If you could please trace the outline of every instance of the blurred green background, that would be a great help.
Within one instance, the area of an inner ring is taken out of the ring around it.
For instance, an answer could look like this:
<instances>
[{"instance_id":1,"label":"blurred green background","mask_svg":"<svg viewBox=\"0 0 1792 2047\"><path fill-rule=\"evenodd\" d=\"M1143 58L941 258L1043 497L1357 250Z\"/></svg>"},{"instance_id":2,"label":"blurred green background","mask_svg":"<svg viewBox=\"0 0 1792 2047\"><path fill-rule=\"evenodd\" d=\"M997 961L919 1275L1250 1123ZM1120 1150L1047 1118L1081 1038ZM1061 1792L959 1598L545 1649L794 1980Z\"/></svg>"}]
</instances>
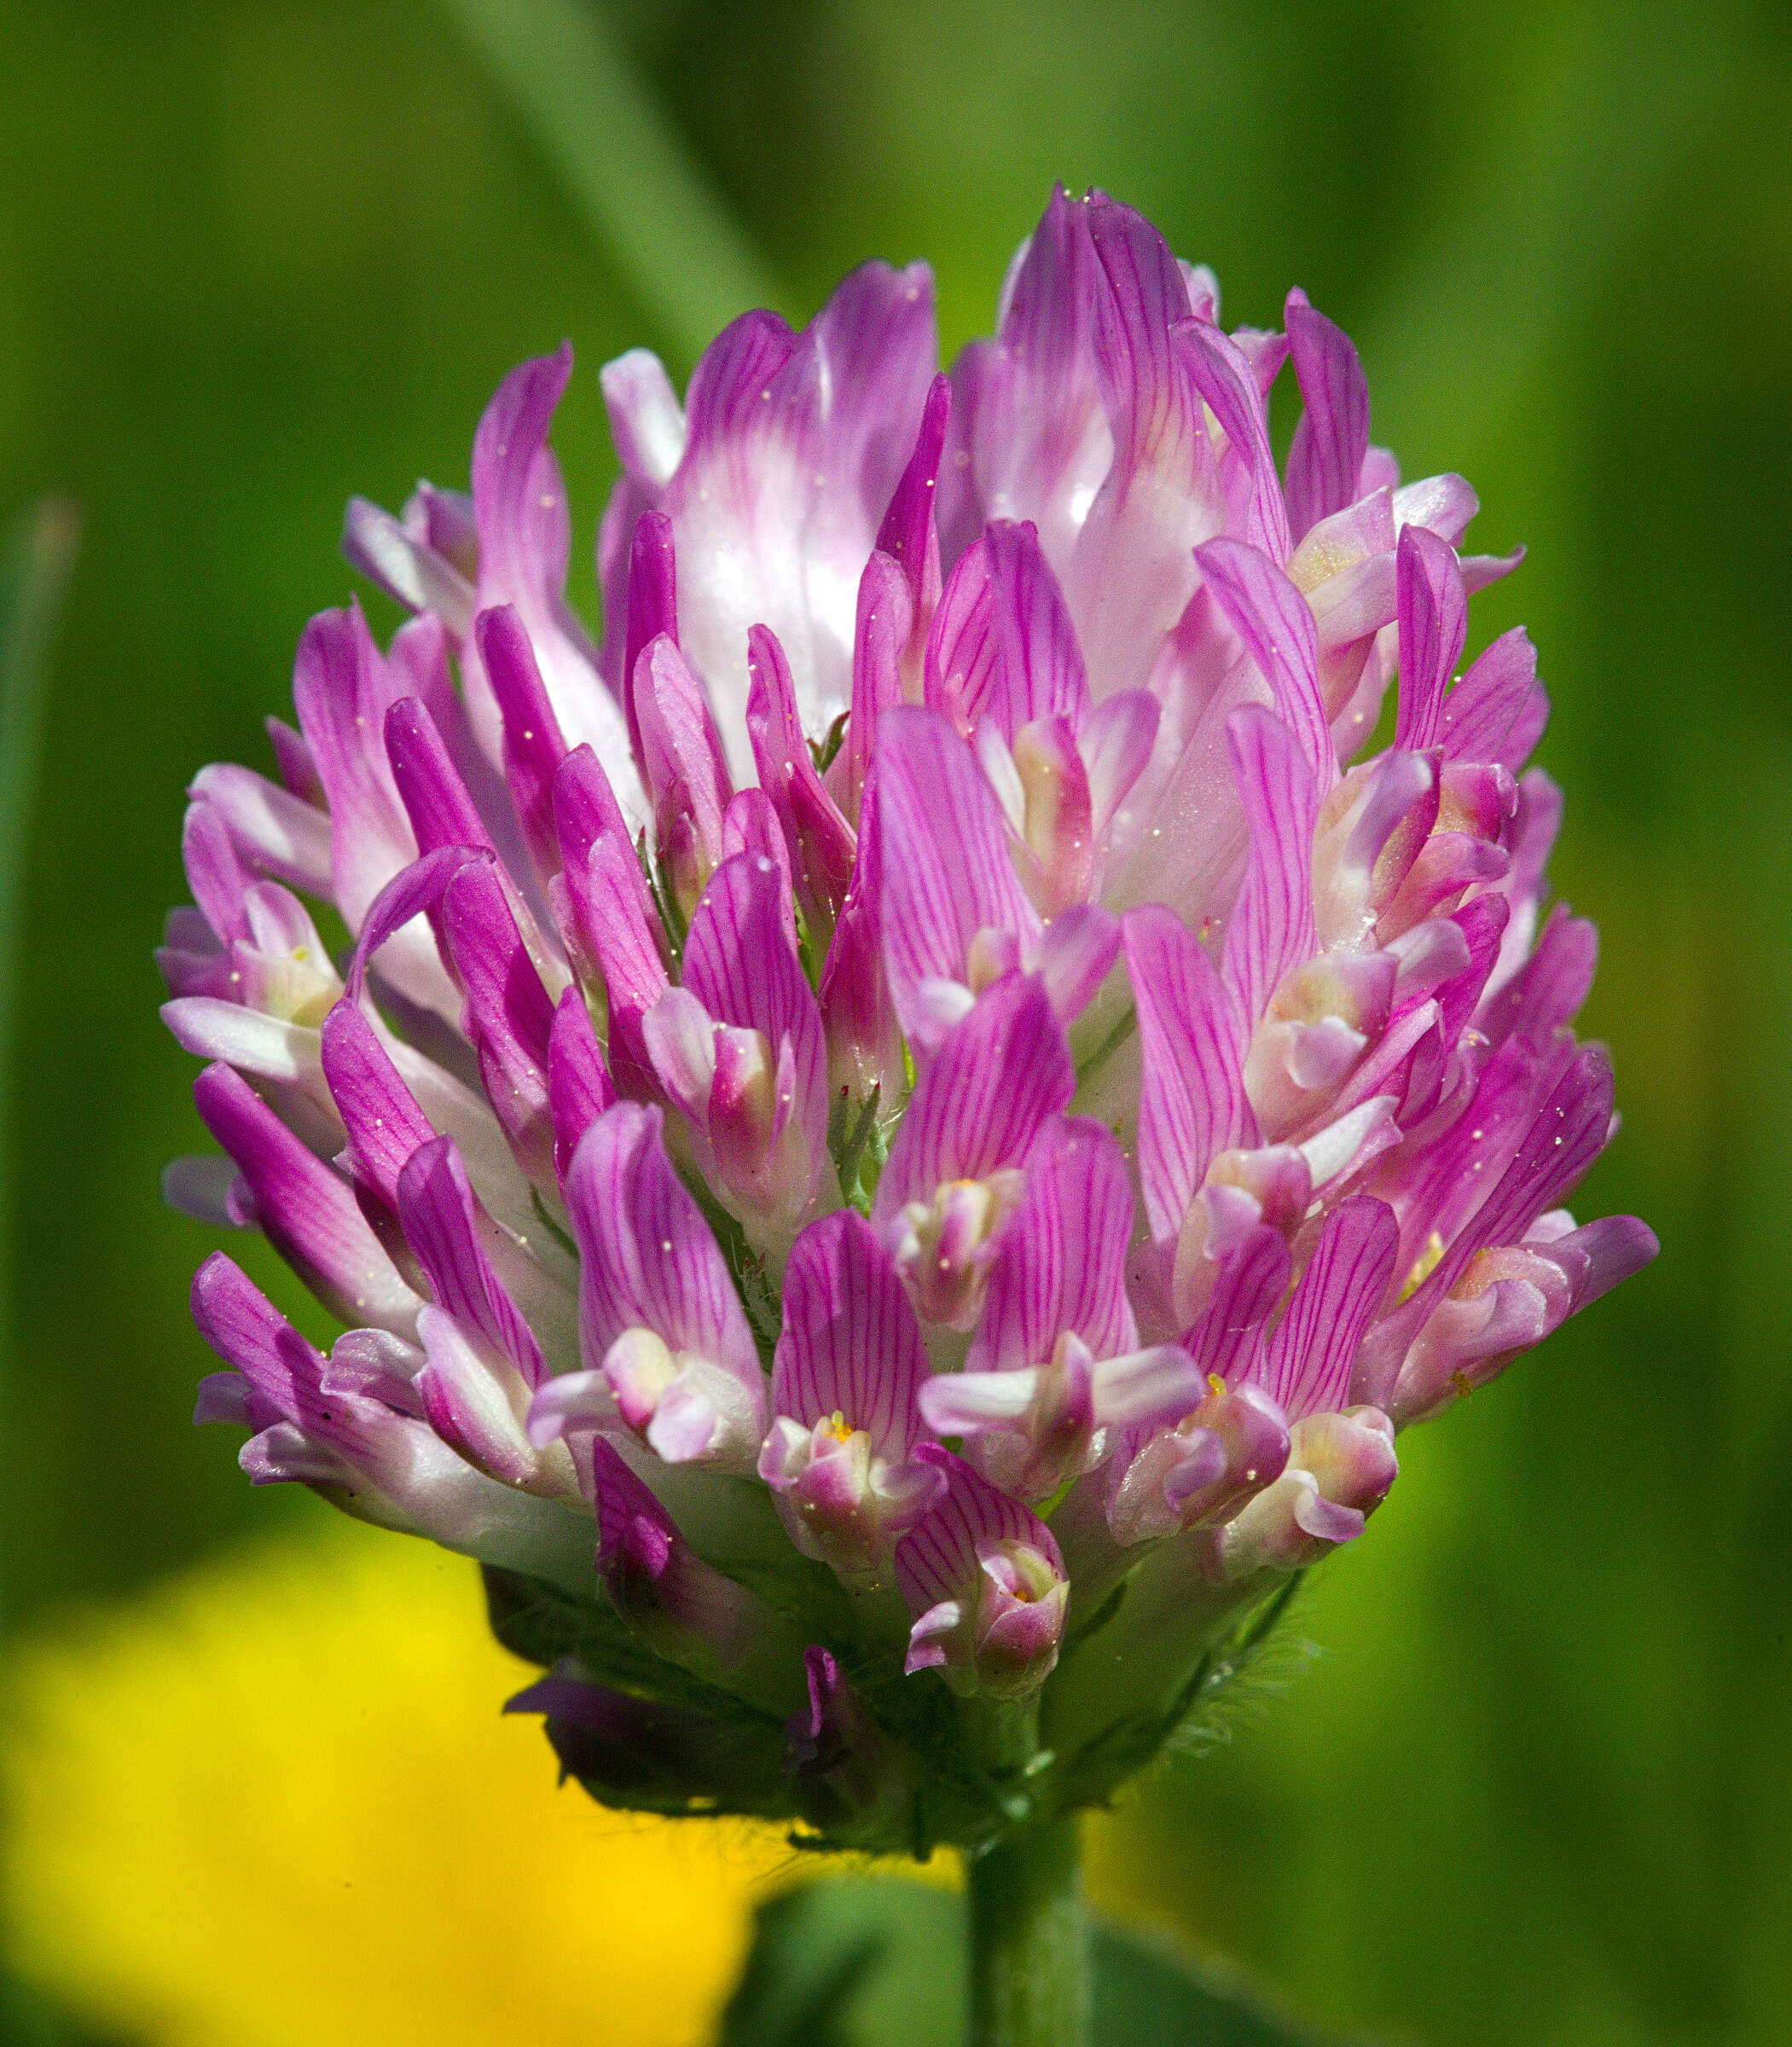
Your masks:
<instances>
[{"instance_id":1,"label":"blurred green background","mask_svg":"<svg viewBox=\"0 0 1792 2047\"><path fill-rule=\"evenodd\" d=\"M396 506L418 475L463 486L473 423L507 367L571 335L580 365L555 434L579 516L573 596L593 612L589 547L612 468L595 369L640 340L687 373L693 330L757 269L796 317L866 255L933 261L947 350L989 325L1003 266L1056 179L1106 186L1221 275L1227 321L1271 324L1296 281L1360 342L1383 441L1412 475L1460 468L1481 490L1480 548L1532 547L1521 574L1476 601L1475 645L1522 618L1539 641L1557 712L1540 757L1570 793L1555 884L1605 936L1586 1029L1614 1046L1626 1128L1576 1206L1644 1212L1664 1241L1661 1261L1488 1394L1403 1442L1404 1476L1366 1542L1322 1576L1300 1623L1322 1651L1219 1751L1159 1782L1134 1812L1140 1891L1318 2018L1444 2044L1781 2041L1792 1922L1787 1552L1792 1512L1792 1371L1783 1303L1792 1221L1792 31L1783 8L1462 0L1455 6L881 0L588 0L635 100L609 104L576 177L465 30L473 0L167 0L0 4L0 513L56 487L79 502L85 531L55 668L26 865L5 1115L14 1207L3 1436L4 1600L15 1628L86 1597L120 1594L316 1504L241 1482L232 1435L187 1425L203 1353L186 1319L186 1282L212 1234L159 1207L159 1163L201 1144L187 1060L159 1030L151 948L183 885L177 849L184 781L206 760L264 757L260 718L283 709L299 627L351 588L335 542L351 491ZM655 280L657 254L681 246L662 174L683 161L739 245Z\"/></svg>"}]
</instances>

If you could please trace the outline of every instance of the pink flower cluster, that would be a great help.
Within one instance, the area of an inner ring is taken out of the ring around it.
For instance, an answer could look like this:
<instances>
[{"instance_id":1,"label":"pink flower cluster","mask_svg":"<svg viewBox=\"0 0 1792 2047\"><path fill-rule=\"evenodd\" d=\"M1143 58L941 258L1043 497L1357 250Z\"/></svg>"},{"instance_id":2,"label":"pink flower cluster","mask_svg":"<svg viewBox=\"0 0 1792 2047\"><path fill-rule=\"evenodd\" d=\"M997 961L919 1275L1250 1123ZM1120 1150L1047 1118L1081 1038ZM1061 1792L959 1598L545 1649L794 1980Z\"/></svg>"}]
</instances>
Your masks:
<instances>
[{"instance_id":1,"label":"pink flower cluster","mask_svg":"<svg viewBox=\"0 0 1792 2047\"><path fill-rule=\"evenodd\" d=\"M749 313L706 351L681 405L656 357L630 353L601 373L623 470L598 539L606 633L594 646L565 601L570 521L548 434L571 351L523 364L502 383L475 437L471 497L422 486L401 515L351 507L349 559L413 615L381 652L357 607L314 618L298 651L295 728L270 721L279 779L214 765L195 780L183 846L195 907L173 913L161 959L205 1122L228 1157L171 1168L171 1199L268 1238L347 1330L322 1355L220 1254L196 1278L194 1314L228 1369L205 1382L199 1417L246 1424L250 1476L305 1482L351 1511L589 1600L595 1569L651 1675L604 1688L571 1665L541 1689L558 1740L627 1752L659 1662L759 1713L789 1713L802 1758L863 1756L904 1682L1038 1708L1079 1739L1183 1683L1221 1617L1359 1532L1395 1477L1395 1433L1482 1383L1654 1254L1633 1218L1576 1224L1563 1205L1613 1128L1609 1064L1569 1029L1593 973L1593 930L1545 900L1560 794L1528 761L1549 708L1522 629L1499 637L1460 676L1470 594L1517 565L1459 551L1477 501L1456 475L1401 484L1350 342L1296 291L1281 333L1220 325L1217 285L1122 205L1056 195L1010 271L995 335L937 375L929 273L867 264L803 331ZM1302 409L1283 475L1270 453L1268 397L1290 357ZM1104 1675L1076 1681L1078 1630L1101 1616ZM334 963L303 898L330 905L352 944ZM1391 744L1365 755L1397 678Z\"/></svg>"}]
</instances>

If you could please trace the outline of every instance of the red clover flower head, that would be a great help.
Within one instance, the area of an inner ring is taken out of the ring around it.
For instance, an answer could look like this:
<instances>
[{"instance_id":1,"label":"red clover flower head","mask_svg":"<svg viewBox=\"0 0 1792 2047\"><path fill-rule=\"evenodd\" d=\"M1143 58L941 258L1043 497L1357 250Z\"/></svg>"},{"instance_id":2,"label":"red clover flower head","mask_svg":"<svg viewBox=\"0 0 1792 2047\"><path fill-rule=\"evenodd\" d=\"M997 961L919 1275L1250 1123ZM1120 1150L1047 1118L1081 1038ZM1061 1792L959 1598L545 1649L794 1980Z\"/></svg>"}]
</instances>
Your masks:
<instances>
[{"instance_id":1,"label":"red clover flower head","mask_svg":"<svg viewBox=\"0 0 1792 2047\"><path fill-rule=\"evenodd\" d=\"M194 906L172 913L160 959L205 1122L227 1156L169 1168L177 1205L268 1238L346 1330L322 1354L220 1253L194 1282L194 1317L225 1368L203 1383L197 1417L247 1427L243 1468L481 1560L498 1629L552 1673L529 1693L567 1767L612 1803L793 1814L842 1842L922 1848L1102 1797L1171 1735L1292 1574L1357 1536L1396 1477L1395 1435L1484 1383L1655 1253L1634 1218L1577 1223L1563 1204L1614 1129L1607 1056L1569 1031L1594 970L1594 931L1546 896L1561 794L1528 761L1549 710L1524 631L1499 637L1459 677L1470 595L1518 564L1460 551L1477 500L1457 475L1401 483L1350 341L1295 291L1280 333L1221 326L1217 285L1123 205L1056 194L1008 275L994 335L938 374L929 272L867 264L803 332L750 312L713 342L681 402L656 357L636 351L601 372L622 469L597 542L606 631L594 644L565 600L571 524L548 429L572 367L569 348L511 373L476 432L468 496L422 484L400 516L351 505L348 559L411 615L382 652L357 607L320 614L299 643L293 726L269 722L278 778L213 765L194 780L183 847ZM1289 362L1304 408L1281 476L1269 449L1268 394ZM347 930L333 963L307 899ZM1392 743L1365 753L1394 687Z\"/></svg>"}]
</instances>

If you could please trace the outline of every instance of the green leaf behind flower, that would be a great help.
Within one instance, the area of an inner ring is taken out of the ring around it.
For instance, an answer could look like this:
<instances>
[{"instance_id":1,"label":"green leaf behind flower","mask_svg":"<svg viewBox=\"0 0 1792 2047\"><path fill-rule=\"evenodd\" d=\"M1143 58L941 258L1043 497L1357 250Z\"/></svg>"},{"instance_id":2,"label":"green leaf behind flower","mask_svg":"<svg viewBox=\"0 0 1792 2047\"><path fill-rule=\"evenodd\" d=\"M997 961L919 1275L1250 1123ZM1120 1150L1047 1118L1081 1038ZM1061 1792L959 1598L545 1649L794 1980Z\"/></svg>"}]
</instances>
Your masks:
<instances>
[{"instance_id":1,"label":"green leaf behind flower","mask_svg":"<svg viewBox=\"0 0 1792 2047\"><path fill-rule=\"evenodd\" d=\"M724 2017L719 2047L960 2047L964 2038L966 1948L962 1901L951 1893L897 1879L825 1880L786 1893L761 1908L749 1961ZM1136 2047L1327 2047L1328 2038L1269 2008L1239 1980L1198 1963L1165 1945L1098 1919L1093 1928L1094 1989L1092 2040Z\"/></svg>"}]
</instances>

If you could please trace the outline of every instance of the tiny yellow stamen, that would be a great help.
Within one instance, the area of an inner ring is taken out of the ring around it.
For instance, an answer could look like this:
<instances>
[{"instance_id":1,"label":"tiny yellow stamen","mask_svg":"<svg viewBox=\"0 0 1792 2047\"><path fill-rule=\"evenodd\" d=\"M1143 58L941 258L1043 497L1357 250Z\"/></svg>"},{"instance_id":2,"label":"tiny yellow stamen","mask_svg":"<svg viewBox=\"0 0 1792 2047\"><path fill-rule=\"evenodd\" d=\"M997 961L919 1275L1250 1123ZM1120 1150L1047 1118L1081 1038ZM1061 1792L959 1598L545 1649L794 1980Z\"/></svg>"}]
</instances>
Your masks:
<instances>
[{"instance_id":1,"label":"tiny yellow stamen","mask_svg":"<svg viewBox=\"0 0 1792 2047\"><path fill-rule=\"evenodd\" d=\"M1398 1299L1403 1303L1414 1294L1441 1261L1447 1247L1441 1232L1434 1230L1402 1286Z\"/></svg>"}]
</instances>

